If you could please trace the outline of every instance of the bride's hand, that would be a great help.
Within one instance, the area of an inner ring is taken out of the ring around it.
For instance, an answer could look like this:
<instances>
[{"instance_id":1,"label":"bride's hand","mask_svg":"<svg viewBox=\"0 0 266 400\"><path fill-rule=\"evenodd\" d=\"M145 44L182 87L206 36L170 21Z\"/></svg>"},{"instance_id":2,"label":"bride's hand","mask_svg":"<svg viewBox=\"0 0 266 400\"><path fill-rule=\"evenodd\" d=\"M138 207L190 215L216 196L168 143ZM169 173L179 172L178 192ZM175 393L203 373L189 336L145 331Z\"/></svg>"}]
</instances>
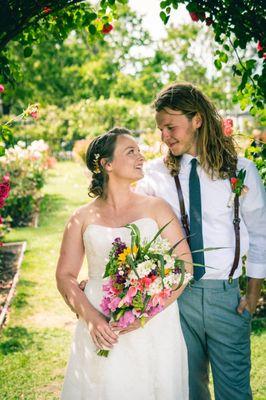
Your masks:
<instances>
[{"instance_id":1,"label":"bride's hand","mask_svg":"<svg viewBox=\"0 0 266 400\"><path fill-rule=\"evenodd\" d=\"M111 349L115 343L117 343L118 339L118 335L112 330L105 318L101 313L97 313L87 322L88 326L89 332L96 347L100 349L105 348L109 348Z\"/></svg>"},{"instance_id":2,"label":"bride's hand","mask_svg":"<svg viewBox=\"0 0 266 400\"><path fill-rule=\"evenodd\" d=\"M139 319L136 319L134 322L124 329L118 326L118 323L114 322L110 323L110 325L114 331L118 331L120 336L121 335L122 335L140 328L141 327L141 323Z\"/></svg>"}]
</instances>

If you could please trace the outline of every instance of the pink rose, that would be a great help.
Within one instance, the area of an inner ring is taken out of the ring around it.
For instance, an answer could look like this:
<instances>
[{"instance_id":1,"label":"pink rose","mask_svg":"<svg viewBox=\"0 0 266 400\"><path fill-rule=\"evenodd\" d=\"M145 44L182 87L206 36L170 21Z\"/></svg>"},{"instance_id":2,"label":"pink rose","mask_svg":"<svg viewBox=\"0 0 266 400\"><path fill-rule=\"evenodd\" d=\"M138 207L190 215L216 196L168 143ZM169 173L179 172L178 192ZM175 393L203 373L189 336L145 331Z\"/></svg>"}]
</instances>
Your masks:
<instances>
[{"instance_id":1,"label":"pink rose","mask_svg":"<svg viewBox=\"0 0 266 400\"><path fill-rule=\"evenodd\" d=\"M223 121L223 132L225 136L231 136L233 132L233 120L229 118L224 120Z\"/></svg>"},{"instance_id":2,"label":"pink rose","mask_svg":"<svg viewBox=\"0 0 266 400\"><path fill-rule=\"evenodd\" d=\"M6 90L5 89L4 85L0 84L0 93L2 93Z\"/></svg>"},{"instance_id":3,"label":"pink rose","mask_svg":"<svg viewBox=\"0 0 266 400\"><path fill-rule=\"evenodd\" d=\"M10 190L10 186L6 184L0 184L0 198L5 199L8 197Z\"/></svg>"}]
</instances>

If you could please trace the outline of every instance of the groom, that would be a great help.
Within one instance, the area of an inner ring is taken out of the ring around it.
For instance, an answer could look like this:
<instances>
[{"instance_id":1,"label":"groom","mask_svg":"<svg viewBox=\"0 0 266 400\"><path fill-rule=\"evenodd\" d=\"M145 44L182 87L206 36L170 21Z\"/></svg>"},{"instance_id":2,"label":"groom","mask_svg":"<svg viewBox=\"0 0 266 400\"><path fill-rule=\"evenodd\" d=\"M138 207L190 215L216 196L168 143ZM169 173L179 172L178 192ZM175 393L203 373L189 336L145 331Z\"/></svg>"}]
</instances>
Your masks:
<instances>
[{"instance_id":1,"label":"groom","mask_svg":"<svg viewBox=\"0 0 266 400\"><path fill-rule=\"evenodd\" d=\"M218 250L193 253L193 263L204 264L206 268L194 267L195 283L179 298L179 307L182 327L188 350L189 368L190 400L210 400L208 385L209 365L211 365L216 400L245 400L252 399L250 384L250 331L252 314L255 310L261 287L262 279L266 274L266 203L264 189L256 168L251 161L237 156L232 138L223 134L222 121L214 106L206 96L190 83L171 85L160 93L155 101L156 119L162 141L170 148L166 158L153 160L147 166L145 178L136 185L139 192L164 198L172 207L183 224L184 232L189 238L191 250L216 247L222 247ZM248 283L246 296L240 298L238 279L241 274L241 257L248 252L246 264ZM238 197L235 192L237 179L242 194ZM239 171L242 169L246 175L243 180ZM232 278L229 284L229 274Z\"/></svg>"}]
</instances>

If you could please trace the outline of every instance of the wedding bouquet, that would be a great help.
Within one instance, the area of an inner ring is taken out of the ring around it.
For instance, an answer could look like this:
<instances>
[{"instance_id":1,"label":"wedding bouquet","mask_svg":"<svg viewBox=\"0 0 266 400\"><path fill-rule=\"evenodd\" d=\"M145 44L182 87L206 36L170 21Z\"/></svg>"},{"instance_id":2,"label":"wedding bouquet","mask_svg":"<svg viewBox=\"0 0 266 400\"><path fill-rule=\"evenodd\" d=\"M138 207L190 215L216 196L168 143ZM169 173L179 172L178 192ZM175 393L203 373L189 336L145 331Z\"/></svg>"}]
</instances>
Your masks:
<instances>
[{"instance_id":1,"label":"wedding bouquet","mask_svg":"<svg viewBox=\"0 0 266 400\"><path fill-rule=\"evenodd\" d=\"M106 266L104 276L108 280L103 285L104 296L101 303L101 307L104 314L112 321L118 322L118 327L125 328L135 321L136 319L140 319L141 325L144 326L146 319L155 315L163 310L166 301L174 291L193 278L193 276L185 271L184 265L184 261L172 255L174 249L183 239L176 243L174 246L170 247L168 240L162 238L160 234L170 222L157 232L151 241L142 241L138 227L134 224L125 225L131 230L131 244L129 248L119 237L114 240ZM109 352L108 350L99 350L96 354L107 357Z\"/></svg>"}]
</instances>

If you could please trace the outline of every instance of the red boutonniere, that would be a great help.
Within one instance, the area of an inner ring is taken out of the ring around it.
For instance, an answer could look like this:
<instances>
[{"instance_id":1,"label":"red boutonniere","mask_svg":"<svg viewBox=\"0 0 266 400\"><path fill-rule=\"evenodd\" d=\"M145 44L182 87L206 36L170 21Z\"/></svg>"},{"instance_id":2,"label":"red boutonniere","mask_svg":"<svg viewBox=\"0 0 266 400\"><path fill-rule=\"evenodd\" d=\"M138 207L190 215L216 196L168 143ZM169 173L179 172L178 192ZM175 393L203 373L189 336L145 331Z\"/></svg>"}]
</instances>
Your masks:
<instances>
[{"instance_id":1,"label":"red boutonniere","mask_svg":"<svg viewBox=\"0 0 266 400\"><path fill-rule=\"evenodd\" d=\"M232 189L232 193L231 195L227 206L230 207L232 207L234 202L235 196L239 196L243 195L248 192L248 188L244 183L246 172L245 170L241 169L236 175L235 177L230 178L231 187Z\"/></svg>"}]
</instances>

